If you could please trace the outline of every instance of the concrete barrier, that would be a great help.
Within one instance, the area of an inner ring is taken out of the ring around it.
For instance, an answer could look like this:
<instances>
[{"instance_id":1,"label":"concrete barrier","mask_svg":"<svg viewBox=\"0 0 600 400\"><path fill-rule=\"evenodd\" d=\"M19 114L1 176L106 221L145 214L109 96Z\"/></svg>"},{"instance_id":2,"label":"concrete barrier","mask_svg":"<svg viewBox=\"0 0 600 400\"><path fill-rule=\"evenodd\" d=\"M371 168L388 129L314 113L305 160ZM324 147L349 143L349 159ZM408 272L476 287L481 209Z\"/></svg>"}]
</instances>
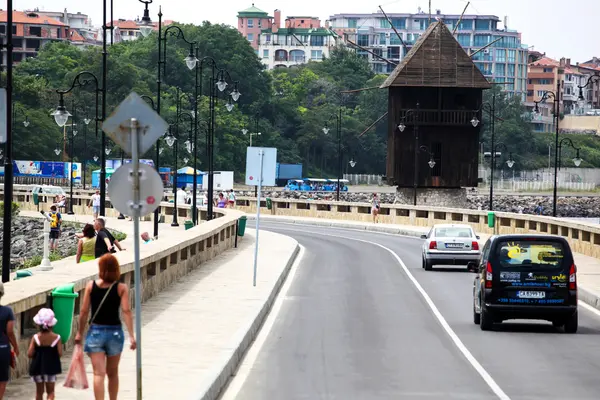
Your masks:
<instances>
[{"instance_id":1,"label":"concrete barrier","mask_svg":"<svg viewBox=\"0 0 600 400\"><path fill-rule=\"evenodd\" d=\"M141 297L143 302L150 298L206 261L234 246L236 239L236 226L238 218L245 214L235 210L215 210L219 217L177 234L176 237L165 237L141 247L141 262L142 290ZM49 295L55 287L69 283L73 283L79 295L75 305L75 314L78 315L86 283L98 277L98 265L96 260L78 264L72 258L53 262L53 271L41 271L37 268L32 268L33 276L5 283L5 295L2 299L3 304L12 308L16 318L15 329L21 354L17 361L17 368L12 371L15 378L27 373L28 361L26 354L31 338L37 331L32 319L40 308L49 306ZM134 294L134 275L133 250L116 253L121 265L122 281L130 286L130 300L133 305ZM73 323L73 333L78 327L77 316ZM67 344L72 344L73 336Z\"/></svg>"}]
</instances>

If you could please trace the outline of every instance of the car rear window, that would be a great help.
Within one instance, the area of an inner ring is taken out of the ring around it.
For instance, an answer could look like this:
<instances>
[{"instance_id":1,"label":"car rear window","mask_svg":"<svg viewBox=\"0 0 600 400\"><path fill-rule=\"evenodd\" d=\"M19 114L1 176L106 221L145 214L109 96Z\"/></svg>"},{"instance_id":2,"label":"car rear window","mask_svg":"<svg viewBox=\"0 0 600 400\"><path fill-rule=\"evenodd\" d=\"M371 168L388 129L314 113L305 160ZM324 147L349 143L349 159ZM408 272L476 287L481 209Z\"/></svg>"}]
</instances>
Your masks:
<instances>
[{"instance_id":1,"label":"car rear window","mask_svg":"<svg viewBox=\"0 0 600 400\"><path fill-rule=\"evenodd\" d=\"M565 251L563 243L556 241L532 240L511 240L499 242L496 248L496 254L502 267L525 267L536 268L563 267Z\"/></svg>"},{"instance_id":2,"label":"car rear window","mask_svg":"<svg viewBox=\"0 0 600 400\"><path fill-rule=\"evenodd\" d=\"M435 236L440 238L447 237L465 237L467 238L472 237L471 229L467 228L451 227L446 228L437 228L435 231Z\"/></svg>"}]
</instances>

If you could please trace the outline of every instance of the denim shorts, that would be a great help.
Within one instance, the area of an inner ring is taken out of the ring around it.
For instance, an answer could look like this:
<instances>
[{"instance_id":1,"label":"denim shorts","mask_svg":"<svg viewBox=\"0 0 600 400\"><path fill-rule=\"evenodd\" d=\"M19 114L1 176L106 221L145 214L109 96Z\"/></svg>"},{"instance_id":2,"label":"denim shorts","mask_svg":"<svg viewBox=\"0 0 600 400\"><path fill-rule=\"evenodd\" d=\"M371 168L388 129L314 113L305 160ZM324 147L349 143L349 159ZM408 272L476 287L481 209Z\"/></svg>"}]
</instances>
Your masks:
<instances>
[{"instance_id":1,"label":"denim shorts","mask_svg":"<svg viewBox=\"0 0 600 400\"><path fill-rule=\"evenodd\" d=\"M100 206L93 206L92 209L93 209L93 213L98 214L99 214L100 210Z\"/></svg>"},{"instance_id":2,"label":"denim shorts","mask_svg":"<svg viewBox=\"0 0 600 400\"><path fill-rule=\"evenodd\" d=\"M89 329L86 337L84 349L85 353L94 353L101 352L105 353L107 357L114 356L122 353L124 345L124 333L121 326L114 326L98 325L92 324Z\"/></svg>"}]
</instances>

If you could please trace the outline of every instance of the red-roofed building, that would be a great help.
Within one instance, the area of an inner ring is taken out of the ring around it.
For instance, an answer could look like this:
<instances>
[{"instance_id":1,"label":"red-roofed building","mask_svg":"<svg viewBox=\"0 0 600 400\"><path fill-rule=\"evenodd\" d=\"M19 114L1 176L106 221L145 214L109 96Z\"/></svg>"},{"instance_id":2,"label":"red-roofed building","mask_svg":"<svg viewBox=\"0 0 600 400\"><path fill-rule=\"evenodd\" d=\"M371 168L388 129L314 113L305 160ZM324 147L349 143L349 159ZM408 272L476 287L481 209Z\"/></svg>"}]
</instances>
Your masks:
<instances>
[{"instance_id":1,"label":"red-roofed building","mask_svg":"<svg viewBox=\"0 0 600 400\"><path fill-rule=\"evenodd\" d=\"M47 43L53 41L65 41L70 39L70 31L68 26L60 21L34 12L29 12L13 11L13 62L17 63L28 57L36 57L39 49ZM0 35L4 36L6 33L7 11L1 9L0 14ZM5 49L2 54L2 65L6 65Z\"/></svg>"},{"instance_id":2,"label":"red-roofed building","mask_svg":"<svg viewBox=\"0 0 600 400\"><path fill-rule=\"evenodd\" d=\"M557 82L561 81L561 92L564 79L564 67L560 67L560 62L546 56L544 56L539 59L529 64L528 69L527 98L526 104L533 110L536 101L540 101L546 92L556 92ZM555 130L554 126L553 111L553 98L549 98L545 103L538 104L539 114L532 114L532 122L534 126L534 130L538 132L551 132ZM561 111L563 106L561 101Z\"/></svg>"}]
</instances>

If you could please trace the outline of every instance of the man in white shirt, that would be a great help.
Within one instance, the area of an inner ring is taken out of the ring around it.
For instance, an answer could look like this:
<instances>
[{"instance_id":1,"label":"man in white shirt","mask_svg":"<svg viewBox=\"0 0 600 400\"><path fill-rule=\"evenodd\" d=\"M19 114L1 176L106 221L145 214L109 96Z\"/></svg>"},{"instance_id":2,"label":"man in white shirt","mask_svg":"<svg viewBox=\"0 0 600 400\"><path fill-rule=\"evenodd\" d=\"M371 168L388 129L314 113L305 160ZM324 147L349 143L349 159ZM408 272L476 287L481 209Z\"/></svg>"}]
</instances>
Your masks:
<instances>
[{"instance_id":1,"label":"man in white shirt","mask_svg":"<svg viewBox=\"0 0 600 400\"><path fill-rule=\"evenodd\" d=\"M176 201L178 206L185 205L186 203L187 194L185 191L185 186L184 184L176 193Z\"/></svg>"},{"instance_id":2,"label":"man in white shirt","mask_svg":"<svg viewBox=\"0 0 600 400\"><path fill-rule=\"evenodd\" d=\"M92 195L90 200L88 203L88 207L92 206L94 219L95 220L98 218L100 210L100 191L96 190L95 194Z\"/></svg>"}]
</instances>

